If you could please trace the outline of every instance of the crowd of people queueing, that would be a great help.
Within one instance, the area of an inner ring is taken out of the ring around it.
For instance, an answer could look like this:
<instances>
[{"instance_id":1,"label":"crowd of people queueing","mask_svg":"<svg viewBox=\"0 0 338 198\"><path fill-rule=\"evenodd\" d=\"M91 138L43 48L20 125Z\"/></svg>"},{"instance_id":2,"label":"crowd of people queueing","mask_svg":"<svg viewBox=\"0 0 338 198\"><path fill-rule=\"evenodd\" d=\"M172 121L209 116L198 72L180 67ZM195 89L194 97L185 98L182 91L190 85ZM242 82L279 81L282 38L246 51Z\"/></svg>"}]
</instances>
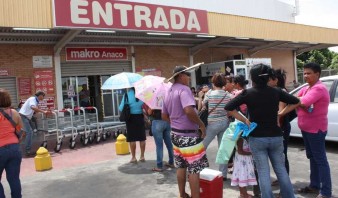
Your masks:
<instances>
[{"instance_id":1,"label":"crowd of people queueing","mask_svg":"<svg viewBox=\"0 0 338 198\"><path fill-rule=\"evenodd\" d=\"M290 131L291 113L297 110L299 126L302 132L305 143L306 154L310 161L310 185L297 190L301 193L318 193L317 198L331 197L332 190L329 165L326 157L325 144L325 136L327 132L327 115L329 100L328 92L323 84L319 81L321 71L319 65L314 63L304 65L304 78L309 85L304 87L297 97L288 94L285 85L286 76L284 70L275 70L268 66L260 64L252 67L250 74L253 87L246 89L248 82L243 76L225 76L218 72L211 78L212 88L206 85L197 92L194 88L190 89L190 75L189 68L178 66L174 69L174 84L165 96L164 104L162 110L153 110L135 98L135 91L130 89L127 97L132 98L131 105L133 121L127 121L127 131L132 153L131 163L136 163L135 148L135 142L140 141L141 154L139 160L144 162L145 129L140 127L144 121L143 114L151 117L152 121L151 127L156 146L157 163L153 170L160 172L164 170L164 166L177 167L177 179L180 197L199 197L199 173L205 168L209 166L206 154L206 150L212 140L216 137L219 145L222 139L224 132L232 121L236 119L248 125L252 122L257 123L257 127L252 132L248 138L240 138L237 142L233 162L233 171L230 185L239 186L240 197L246 198L255 196L248 193L246 186L256 186L255 195L265 198L274 198L271 185L280 185L279 197L290 198L295 197L294 192L289 176L290 169L287 154L288 143ZM207 127L198 116L198 111L209 108L208 123ZM220 164L219 169L226 181L228 169L227 164ZM169 161L163 165L163 141L168 151ZM277 177L276 181L270 182L270 173L269 160ZM191 191L191 196L185 192L186 174L190 174L188 178ZM312 117L319 116L321 120L313 122ZM314 106L315 111L308 111L310 106ZM138 111L133 110L136 103ZM124 104L120 104L121 111ZM136 129L134 122L138 122ZM142 137L133 138L142 134Z\"/></svg>"},{"instance_id":2,"label":"crowd of people queueing","mask_svg":"<svg viewBox=\"0 0 338 198\"><path fill-rule=\"evenodd\" d=\"M326 88L319 79L321 72L320 65L313 63L304 65L304 79L309 84L300 90L298 97L288 94L285 88L285 73L280 70L275 71L271 67L261 64L252 67L250 73L253 87L246 89L248 82L243 76L232 77L217 73L212 78L212 89L206 86L201 89L197 103L190 87L190 75L189 68L178 66L174 69L174 83L166 94L162 109L151 109L135 97L135 89L129 89L127 93L131 116L126 122L127 130L127 142L129 142L132 156L130 163L144 162L145 158L146 136L145 132L144 113L152 118L152 131L156 146L156 166L153 171L162 172L165 166L177 168L177 179L180 198L186 198L191 197L196 198L200 197L199 174L203 169L209 166L206 150L216 136L219 146L224 132L228 127L230 122L236 119L250 126L251 122L257 123L257 127L253 130L248 138L240 138L237 142L236 150L233 161L234 166L230 185L239 186L240 197L245 198L254 197L247 192L246 186L259 185L259 190L254 191L256 196L264 198L274 198L271 187L269 160L277 177L280 188L280 198L291 198L295 197L293 188L289 176L290 169L287 157L287 147L290 131L290 113L297 109L299 127L302 131L307 157L310 161L310 185L297 190L301 193L318 193L317 198L328 198L332 196L332 188L330 170L325 148L325 137L327 133L327 115L330 98ZM37 108L37 104L44 98L44 92L38 92L24 103L19 113L11 108L11 101L8 91L0 88L0 173L6 170L7 177L11 190L12 197L21 197L21 186L19 177L21 160L21 153L19 144L20 138L17 133L22 126L27 135L26 142L26 155L30 155L32 130L30 122L34 112L48 113ZM207 127L198 116L198 111L208 107L209 111ZM163 164L163 141L167 147L169 160ZM219 165L225 181L227 178L227 163ZM140 144L140 157L136 159L136 141ZM190 185L191 195L187 194L185 189L187 177ZM0 182L0 197L4 197L4 191ZM124 98L119 108L122 112Z\"/></svg>"}]
</instances>

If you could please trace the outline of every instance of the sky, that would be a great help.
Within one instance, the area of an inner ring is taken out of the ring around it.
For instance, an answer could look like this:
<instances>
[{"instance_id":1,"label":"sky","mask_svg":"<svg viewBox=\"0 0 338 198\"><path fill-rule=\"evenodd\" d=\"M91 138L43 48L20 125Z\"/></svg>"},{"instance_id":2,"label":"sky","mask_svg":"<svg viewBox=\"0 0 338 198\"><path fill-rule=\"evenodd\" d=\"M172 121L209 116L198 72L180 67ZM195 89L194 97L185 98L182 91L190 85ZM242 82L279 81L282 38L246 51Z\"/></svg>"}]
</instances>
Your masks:
<instances>
[{"instance_id":1,"label":"sky","mask_svg":"<svg viewBox=\"0 0 338 198\"><path fill-rule=\"evenodd\" d=\"M338 0L299 0L299 14L296 18L296 23L297 23L316 26L338 29ZM279 0L293 5L295 4L295 0ZM338 47L330 48L330 50L332 50L336 52L338 52Z\"/></svg>"}]
</instances>

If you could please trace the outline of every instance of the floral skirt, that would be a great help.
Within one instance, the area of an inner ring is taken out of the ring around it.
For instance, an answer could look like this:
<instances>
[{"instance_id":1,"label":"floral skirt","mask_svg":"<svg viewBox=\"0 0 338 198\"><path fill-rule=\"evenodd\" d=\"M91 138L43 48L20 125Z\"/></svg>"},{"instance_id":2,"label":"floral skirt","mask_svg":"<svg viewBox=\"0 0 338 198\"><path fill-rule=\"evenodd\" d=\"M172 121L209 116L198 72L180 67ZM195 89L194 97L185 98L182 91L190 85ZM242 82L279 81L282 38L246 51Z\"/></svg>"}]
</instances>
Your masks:
<instances>
[{"instance_id":1,"label":"floral skirt","mask_svg":"<svg viewBox=\"0 0 338 198\"><path fill-rule=\"evenodd\" d=\"M235 155L234 163L234 167L231 182L231 186L237 186L244 187L252 185L257 185L257 181L255 176L253 160L252 155L241 155L237 153Z\"/></svg>"}]
</instances>

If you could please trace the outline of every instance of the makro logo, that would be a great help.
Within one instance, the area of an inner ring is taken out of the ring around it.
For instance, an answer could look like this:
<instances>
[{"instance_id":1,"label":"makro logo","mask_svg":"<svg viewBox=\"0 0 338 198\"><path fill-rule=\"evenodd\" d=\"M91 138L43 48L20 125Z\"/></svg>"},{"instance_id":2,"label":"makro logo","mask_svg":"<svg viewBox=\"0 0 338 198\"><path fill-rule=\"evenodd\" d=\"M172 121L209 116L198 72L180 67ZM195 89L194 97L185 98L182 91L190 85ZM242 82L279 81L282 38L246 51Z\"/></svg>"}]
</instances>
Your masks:
<instances>
[{"instance_id":1,"label":"makro logo","mask_svg":"<svg viewBox=\"0 0 338 198\"><path fill-rule=\"evenodd\" d=\"M71 58L76 58L74 59L81 58L97 58L101 57L101 55L99 51L91 51L87 49L85 49L81 51L71 51Z\"/></svg>"},{"instance_id":2,"label":"makro logo","mask_svg":"<svg viewBox=\"0 0 338 198\"><path fill-rule=\"evenodd\" d=\"M67 53L67 60L126 60L127 58L127 52L126 48L68 48L66 49Z\"/></svg>"}]
</instances>

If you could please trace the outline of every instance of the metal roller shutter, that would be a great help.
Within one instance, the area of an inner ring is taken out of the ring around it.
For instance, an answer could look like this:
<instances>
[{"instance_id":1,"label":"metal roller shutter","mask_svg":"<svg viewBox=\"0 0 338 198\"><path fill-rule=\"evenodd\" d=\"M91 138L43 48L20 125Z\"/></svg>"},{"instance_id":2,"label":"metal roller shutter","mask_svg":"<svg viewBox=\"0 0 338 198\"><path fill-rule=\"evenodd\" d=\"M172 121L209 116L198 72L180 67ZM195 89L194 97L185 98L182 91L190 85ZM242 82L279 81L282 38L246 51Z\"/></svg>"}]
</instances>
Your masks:
<instances>
[{"instance_id":1,"label":"metal roller shutter","mask_svg":"<svg viewBox=\"0 0 338 198\"><path fill-rule=\"evenodd\" d=\"M61 63L61 73L62 77L69 76L83 76L100 75L104 75L115 74L123 72L131 72L132 70L132 66L131 61L119 61L117 62L73 62Z\"/></svg>"},{"instance_id":2,"label":"metal roller shutter","mask_svg":"<svg viewBox=\"0 0 338 198\"><path fill-rule=\"evenodd\" d=\"M16 77L0 77L0 88L6 89L9 93L11 97L12 104L13 105L11 106L16 108L18 106L17 89L16 81Z\"/></svg>"}]
</instances>

